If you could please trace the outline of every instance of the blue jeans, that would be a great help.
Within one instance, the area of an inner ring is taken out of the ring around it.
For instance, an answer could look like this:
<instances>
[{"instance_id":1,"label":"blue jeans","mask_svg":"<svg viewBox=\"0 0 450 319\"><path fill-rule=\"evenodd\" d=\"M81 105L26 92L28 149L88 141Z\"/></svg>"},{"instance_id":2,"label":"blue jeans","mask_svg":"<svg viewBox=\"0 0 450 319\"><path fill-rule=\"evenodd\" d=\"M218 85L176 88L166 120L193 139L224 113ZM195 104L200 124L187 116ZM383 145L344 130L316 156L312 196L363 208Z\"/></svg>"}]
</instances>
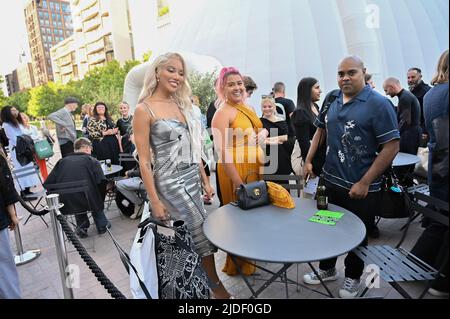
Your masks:
<instances>
[{"instance_id":1,"label":"blue jeans","mask_svg":"<svg viewBox=\"0 0 450 319\"><path fill-rule=\"evenodd\" d=\"M108 221L103 211L99 211L101 212L96 212L92 213L94 221L95 224L98 231L105 230L108 223ZM86 230L90 227L90 222L86 212L81 214L76 214L75 217L77 225L77 227Z\"/></svg>"},{"instance_id":2,"label":"blue jeans","mask_svg":"<svg viewBox=\"0 0 450 319\"><path fill-rule=\"evenodd\" d=\"M9 236L8 232L8 228L4 228L6 229L0 230L0 299L20 299L21 297L20 283L16 267L13 253L11 249Z\"/></svg>"}]
</instances>

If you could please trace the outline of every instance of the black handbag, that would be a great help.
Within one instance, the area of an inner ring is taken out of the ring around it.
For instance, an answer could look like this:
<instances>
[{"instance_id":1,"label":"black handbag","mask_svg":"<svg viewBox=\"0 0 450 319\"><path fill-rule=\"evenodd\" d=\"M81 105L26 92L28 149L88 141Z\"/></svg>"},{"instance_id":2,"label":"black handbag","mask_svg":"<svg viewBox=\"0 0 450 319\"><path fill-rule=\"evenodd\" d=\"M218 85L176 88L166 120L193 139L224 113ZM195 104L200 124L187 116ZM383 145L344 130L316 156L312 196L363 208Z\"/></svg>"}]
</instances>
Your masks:
<instances>
[{"instance_id":1,"label":"black handbag","mask_svg":"<svg viewBox=\"0 0 450 319\"><path fill-rule=\"evenodd\" d=\"M390 169L384 173L382 177L381 192L381 208L378 212L377 216L384 218L403 218L410 217L413 212L411 205L411 200L408 195L405 191L403 187L399 184L398 180L392 169Z\"/></svg>"},{"instance_id":2,"label":"black handbag","mask_svg":"<svg viewBox=\"0 0 450 319\"><path fill-rule=\"evenodd\" d=\"M244 210L248 210L254 208L270 204L270 201L267 186L264 180L248 183L247 181L249 174L245 180L246 184L243 184L238 188L236 193L237 197L237 206Z\"/></svg>"}]
</instances>

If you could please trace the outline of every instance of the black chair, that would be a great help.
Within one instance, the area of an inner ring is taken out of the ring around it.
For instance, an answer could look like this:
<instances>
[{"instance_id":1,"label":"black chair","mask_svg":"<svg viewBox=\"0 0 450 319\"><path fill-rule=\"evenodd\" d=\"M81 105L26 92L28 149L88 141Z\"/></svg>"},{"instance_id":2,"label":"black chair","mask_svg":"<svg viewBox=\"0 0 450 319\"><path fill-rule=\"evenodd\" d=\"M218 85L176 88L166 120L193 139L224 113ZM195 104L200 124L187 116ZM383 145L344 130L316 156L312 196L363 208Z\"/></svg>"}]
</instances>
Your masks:
<instances>
[{"instance_id":1,"label":"black chair","mask_svg":"<svg viewBox=\"0 0 450 319\"><path fill-rule=\"evenodd\" d=\"M420 193L428 196L430 195L429 186L426 184L420 184L407 188L407 193L413 196L417 193ZM420 212L416 212L411 221L411 222L417 219L421 214ZM406 224L402 226L403 227L399 230L404 230L404 228L408 225Z\"/></svg>"},{"instance_id":2,"label":"black chair","mask_svg":"<svg viewBox=\"0 0 450 319\"><path fill-rule=\"evenodd\" d=\"M50 184L46 184L45 186L48 194L56 194L60 195L60 202L64 204L64 197L67 197L67 195L80 193L84 194L86 201L86 210L81 212L69 213L65 214L65 216L75 217L67 220L72 224L75 229L77 228L76 215L89 214L91 215L89 219L93 221L92 214L92 207L89 200L89 186L87 180L81 180L79 181L69 182ZM92 236L92 242L93 240L92 248L95 253L95 236Z\"/></svg>"},{"instance_id":3,"label":"black chair","mask_svg":"<svg viewBox=\"0 0 450 319\"><path fill-rule=\"evenodd\" d=\"M379 276L387 282L405 298L413 298L400 286L399 282L404 282L427 281L427 285L423 291L418 297L422 299L430 287L431 281L442 275L443 267L437 270L401 247L401 245L406 237L409 226L414 216L414 210L433 221L441 224L448 228L449 224L448 211L449 213L449 204L440 200L421 193L414 193L413 209L409 221L398 244L394 248L388 245L359 247L354 250L354 253L360 257L366 264L374 264L378 266L380 270ZM361 295L362 297L367 292L369 288L365 288ZM448 251L445 260L448 260ZM441 265L445 265L444 261Z\"/></svg>"},{"instance_id":4,"label":"black chair","mask_svg":"<svg viewBox=\"0 0 450 319\"><path fill-rule=\"evenodd\" d=\"M119 166L120 164L123 168L122 173L125 174L125 172L129 170L134 168L137 163L136 158L132 155L134 154L126 153L120 153L119 156Z\"/></svg>"},{"instance_id":5,"label":"black chair","mask_svg":"<svg viewBox=\"0 0 450 319\"><path fill-rule=\"evenodd\" d=\"M265 181L269 181L274 182L281 185L282 186L287 190L290 192L292 190L296 190L297 192L297 197L301 197L301 191L303 188L302 180L303 180L302 176L294 175L275 175L265 174L260 177ZM290 181L294 181L295 183L293 184L289 183ZM290 184L283 183L279 183L281 182L285 182L286 181Z\"/></svg>"},{"instance_id":6,"label":"black chair","mask_svg":"<svg viewBox=\"0 0 450 319\"><path fill-rule=\"evenodd\" d=\"M25 167L20 169L12 170L12 174L18 185L21 192L24 191L19 181L19 179L27 177L36 175L38 177L40 185L34 185L37 186L42 186L42 181L39 170L38 166L35 164L31 166ZM39 206L45 206L42 202L46 194L45 190L43 190L27 195L21 196L24 202L28 203L34 210L39 210ZM24 225L26 225L33 215L30 213L25 222L24 221ZM49 227L43 216L39 216L46 226Z\"/></svg>"}]
</instances>

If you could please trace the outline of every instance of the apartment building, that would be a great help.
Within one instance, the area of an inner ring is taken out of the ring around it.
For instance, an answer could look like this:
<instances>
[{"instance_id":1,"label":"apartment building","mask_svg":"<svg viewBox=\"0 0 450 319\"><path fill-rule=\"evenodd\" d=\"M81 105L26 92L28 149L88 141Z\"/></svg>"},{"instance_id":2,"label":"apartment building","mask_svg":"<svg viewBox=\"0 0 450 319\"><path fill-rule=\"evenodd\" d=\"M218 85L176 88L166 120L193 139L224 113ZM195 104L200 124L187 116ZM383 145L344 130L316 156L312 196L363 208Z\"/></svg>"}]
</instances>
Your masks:
<instances>
[{"instance_id":1,"label":"apartment building","mask_svg":"<svg viewBox=\"0 0 450 319\"><path fill-rule=\"evenodd\" d=\"M27 63L23 63L16 69L19 88L19 91L24 91L22 90L30 89L36 86L35 83L33 71L32 63L28 62Z\"/></svg>"},{"instance_id":2,"label":"apartment building","mask_svg":"<svg viewBox=\"0 0 450 319\"><path fill-rule=\"evenodd\" d=\"M73 24L69 1L61 0L29 0L24 10L26 26L28 34L30 48L32 60L34 77L36 85L40 85L54 80L50 52L51 47L62 41L73 34Z\"/></svg>"},{"instance_id":3,"label":"apartment building","mask_svg":"<svg viewBox=\"0 0 450 319\"><path fill-rule=\"evenodd\" d=\"M5 79L8 95L9 96L13 95L14 93L19 92L19 85L17 75L17 71L15 70L10 74L5 75Z\"/></svg>"},{"instance_id":4,"label":"apartment building","mask_svg":"<svg viewBox=\"0 0 450 319\"><path fill-rule=\"evenodd\" d=\"M74 35L69 39L52 48L51 55L53 61L55 80L65 83L72 79L76 80L84 77L86 73L95 68L104 65L114 59L118 61L122 64L129 60L134 59L134 50L128 4L128 0L71 0L74 23Z\"/></svg>"}]
</instances>

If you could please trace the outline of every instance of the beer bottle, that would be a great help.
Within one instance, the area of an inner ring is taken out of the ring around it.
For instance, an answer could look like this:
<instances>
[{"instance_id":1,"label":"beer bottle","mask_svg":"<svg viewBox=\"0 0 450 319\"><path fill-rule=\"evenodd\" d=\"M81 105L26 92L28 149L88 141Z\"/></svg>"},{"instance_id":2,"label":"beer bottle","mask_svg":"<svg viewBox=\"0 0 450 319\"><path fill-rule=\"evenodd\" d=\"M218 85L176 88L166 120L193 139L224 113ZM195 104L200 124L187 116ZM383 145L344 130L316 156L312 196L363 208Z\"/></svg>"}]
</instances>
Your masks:
<instances>
[{"instance_id":1,"label":"beer bottle","mask_svg":"<svg viewBox=\"0 0 450 319\"><path fill-rule=\"evenodd\" d=\"M328 198L326 192L326 187L323 185L319 185L317 188L316 198L317 202L317 208L320 210L327 210L328 208Z\"/></svg>"}]
</instances>

